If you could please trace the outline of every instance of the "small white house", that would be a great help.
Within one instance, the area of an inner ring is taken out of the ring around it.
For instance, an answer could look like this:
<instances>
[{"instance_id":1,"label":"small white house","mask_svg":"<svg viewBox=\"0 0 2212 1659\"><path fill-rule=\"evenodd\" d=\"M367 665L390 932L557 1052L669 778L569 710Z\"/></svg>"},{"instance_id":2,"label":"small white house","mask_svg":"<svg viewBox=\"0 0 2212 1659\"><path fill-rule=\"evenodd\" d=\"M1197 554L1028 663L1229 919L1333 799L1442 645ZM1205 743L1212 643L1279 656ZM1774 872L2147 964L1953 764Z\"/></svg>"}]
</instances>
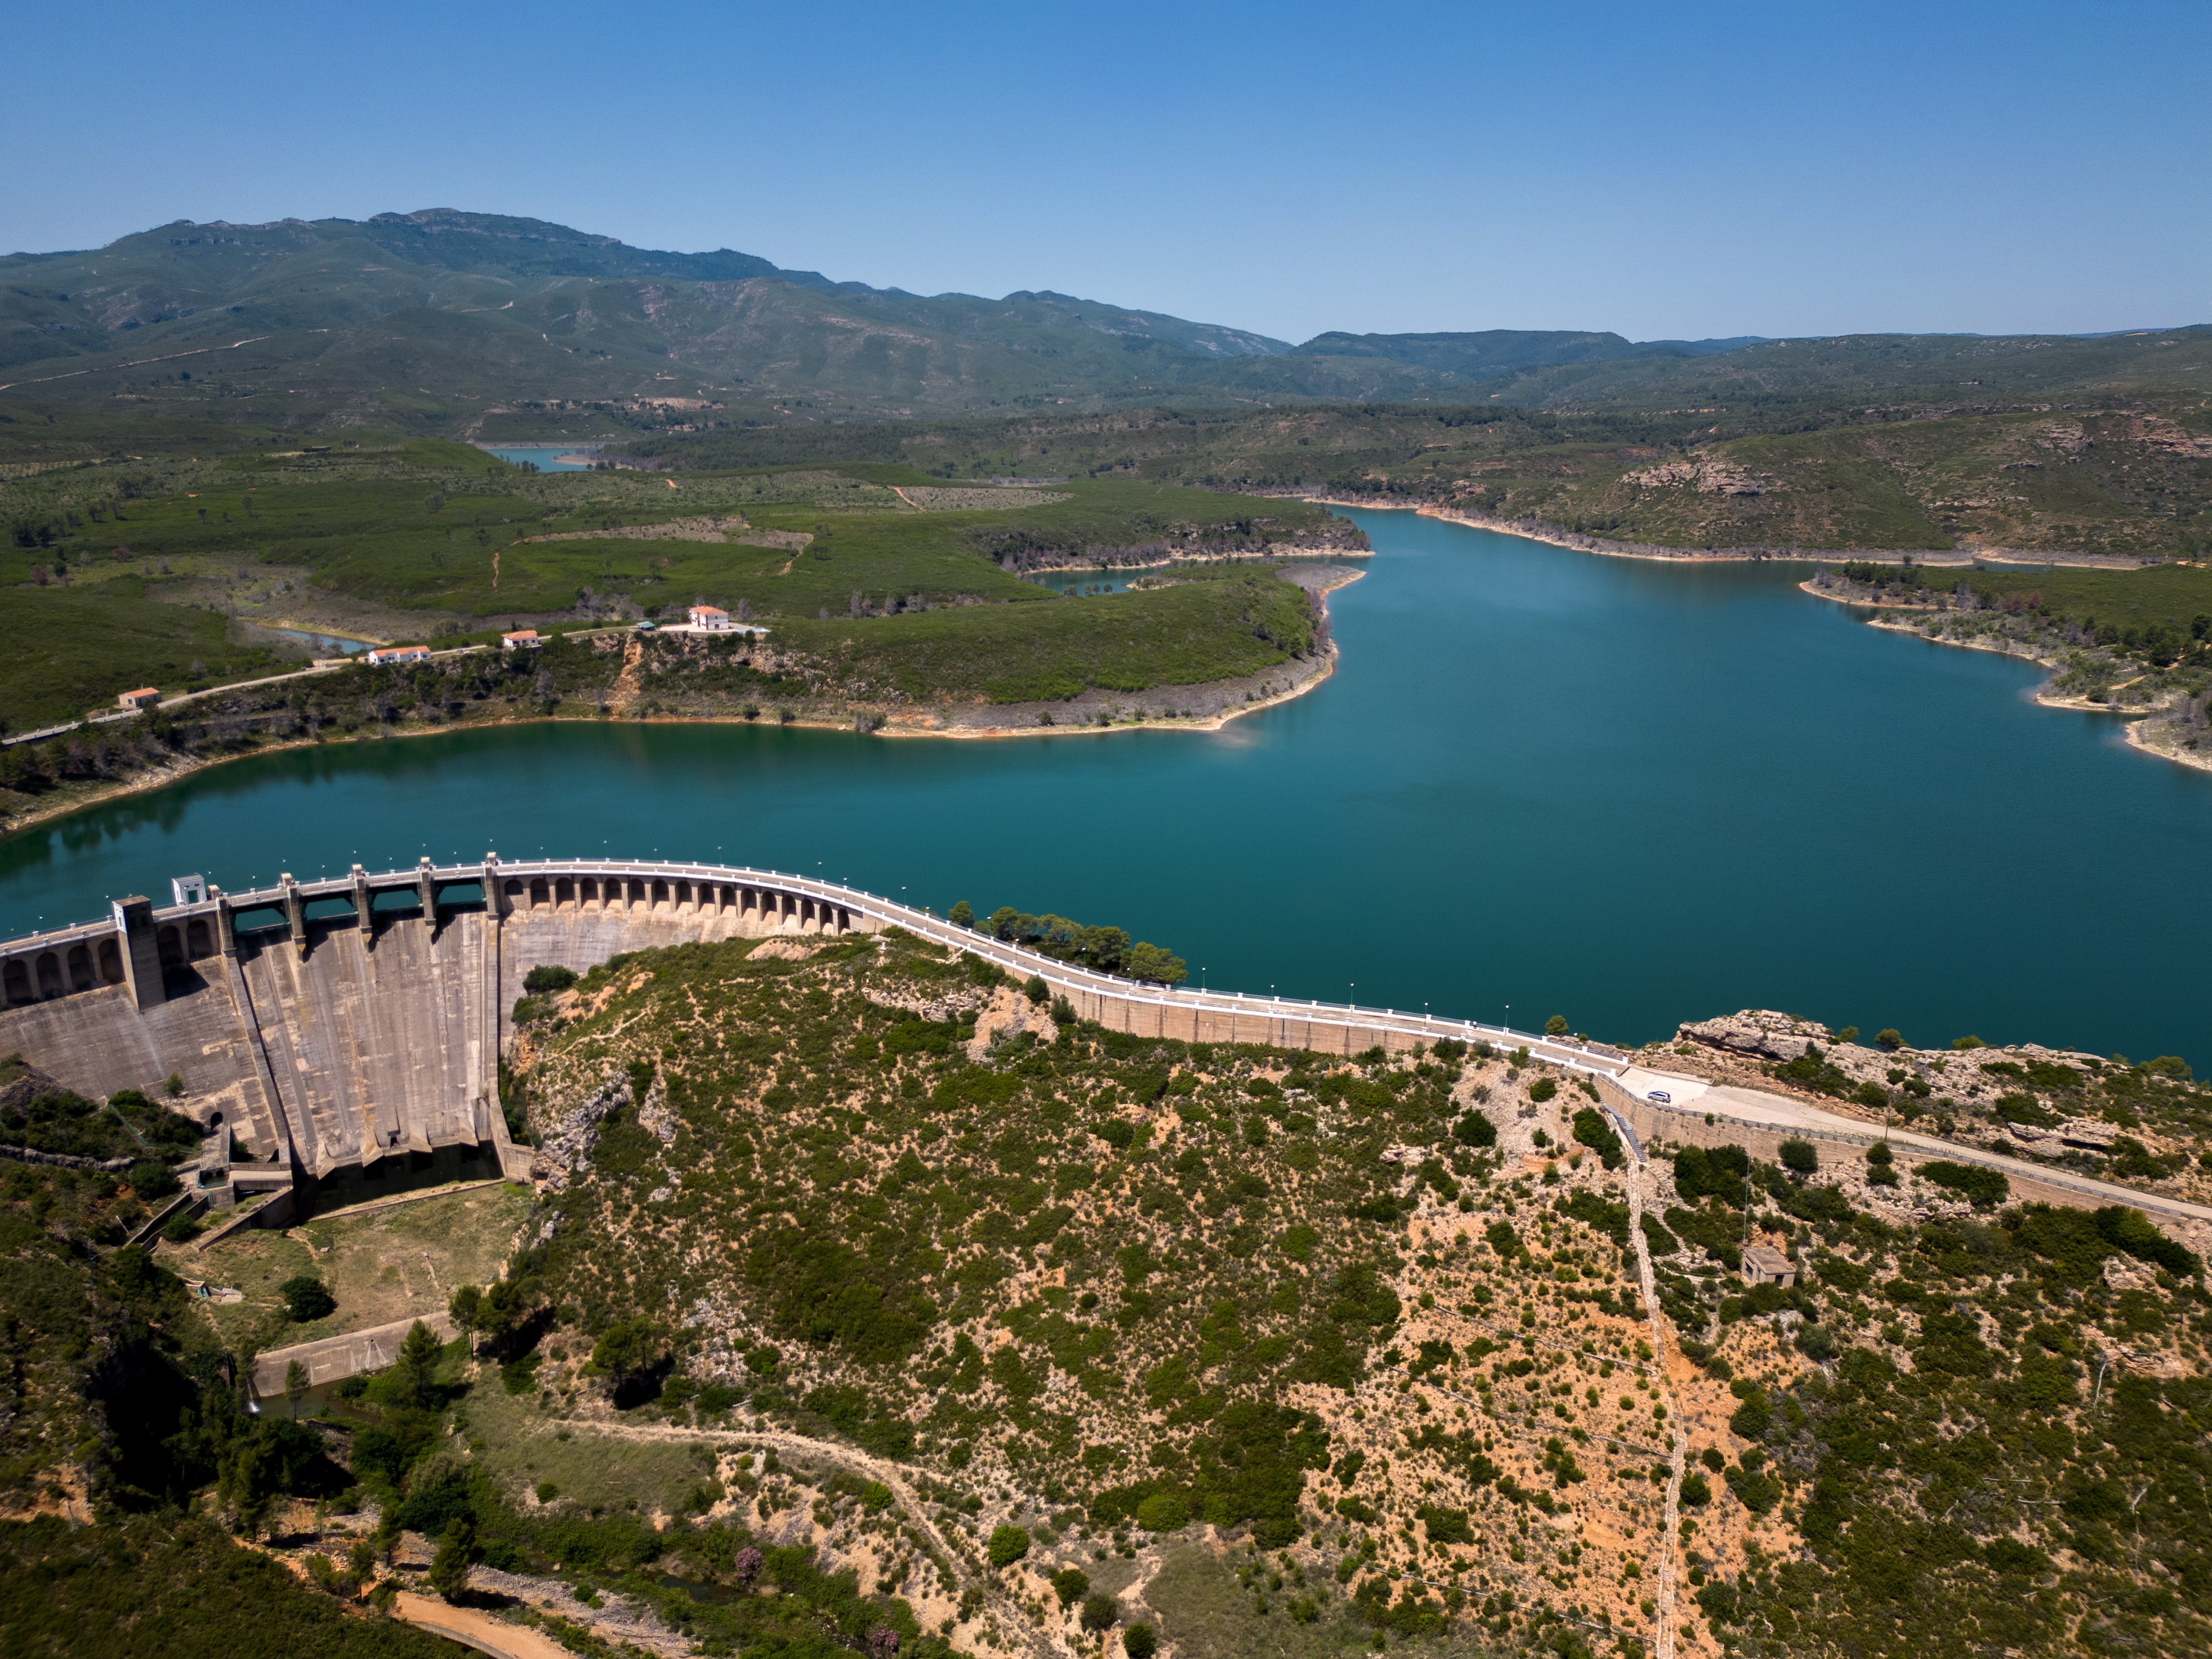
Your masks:
<instances>
[{"instance_id":1,"label":"small white house","mask_svg":"<svg viewBox=\"0 0 2212 1659\"><path fill-rule=\"evenodd\" d=\"M161 701L161 694L158 688L149 686L123 692L118 696L118 707L124 710L136 712L152 707Z\"/></svg>"},{"instance_id":2,"label":"small white house","mask_svg":"<svg viewBox=\"0 0 2212 1659\"><path fill-rule=\"evenodd\" d=\"M372 665L383 665L427 661L431 654L428 646L412 645L381 647L372 650L367 653L367 660Z\"/></svg>"},{"instance_id":3,"label":"small white house","mask_svg":"<svg viewBox=\"0 0 2212 1659\"><path fill-rule=\"evenodd\" d=\"M689 611L690 625L695 629L709 631L727 631L733 626L727 611L712 605L695 605Z\"/></svg>"},{"instance_id":4,"label":"small white house","mask_svg":"<svg viewBox=\"0 0 2212 1659\"><path fill-rule=\"evenodd\" d=\"M508 651L538 648L544 643L536 629L526 629L502 633L501 642L502 650Z\"/></svg>"}]
</instances>

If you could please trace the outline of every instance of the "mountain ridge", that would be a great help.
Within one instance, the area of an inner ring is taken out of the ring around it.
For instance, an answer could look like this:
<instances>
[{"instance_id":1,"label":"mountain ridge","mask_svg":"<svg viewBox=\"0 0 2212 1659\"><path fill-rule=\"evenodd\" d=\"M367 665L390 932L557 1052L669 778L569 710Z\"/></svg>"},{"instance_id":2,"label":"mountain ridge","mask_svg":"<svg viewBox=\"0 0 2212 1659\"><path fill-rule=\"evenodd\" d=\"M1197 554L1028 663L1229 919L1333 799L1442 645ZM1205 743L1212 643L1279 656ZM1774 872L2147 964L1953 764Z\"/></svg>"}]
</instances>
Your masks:
<instances>
[{"instance_id":1,"label":"mountain ridge","mask_svg":"<svg viewBox=\"0 0 2212 1659\"><path fill-rule=\"evenodd\" d=\"M434 208L354 219L173 222L91 250L0 257L0 404L69 409L76 421L143 429L157 413L285 429L367 428L486 438L515 434L517 421L580 435L558 411L589 410L590 436L717 425L1164 406L1412 402L1667 409L1751 398L1766 409L1956 399L1963 387L1977 400L2154 384L2191 392L2212 385L2200 330L2136 331L2102 337L1843 335L1805 340L1631 341L1613 331L1499 330L1358 334L1331 330L1297 345L1249 331L1042 289L925 295L790 269L731 248L690 253L647 249L539 219ZM0 443L27 459L21 432L0 432Z\"/></svg>"}]
</instances>

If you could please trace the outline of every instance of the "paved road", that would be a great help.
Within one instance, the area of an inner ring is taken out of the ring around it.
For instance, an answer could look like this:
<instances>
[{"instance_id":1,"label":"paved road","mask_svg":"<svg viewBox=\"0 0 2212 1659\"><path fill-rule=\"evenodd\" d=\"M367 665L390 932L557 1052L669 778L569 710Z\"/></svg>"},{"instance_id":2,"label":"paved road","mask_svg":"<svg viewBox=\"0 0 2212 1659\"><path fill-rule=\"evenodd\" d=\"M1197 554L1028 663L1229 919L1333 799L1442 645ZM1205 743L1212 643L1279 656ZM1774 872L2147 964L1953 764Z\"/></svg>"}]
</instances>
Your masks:
<instances>
[{"instance_id":1,"label":"paved road","mask_svg":"<svg viewBox=\"0 0 2212 1659\"><path fill-rule=\"evenodd\" d=\"M1632 1065L1618 1079L1621 1086L1642 1099L1656 1091L1671 1095L1671 1103L1745 1123L1812 1129L1858 1136L1884 1136L1893 1143L1956 1161L1996 1169L2012 1176L2066 1185L2108 1202L2136 1207L2150 1214L2212 1226L2212 1206L2138 1190L1898 1127L1887 1127L1772 1093L1731 1085L1718 1085Z\"/></svg>"}]
</instances>

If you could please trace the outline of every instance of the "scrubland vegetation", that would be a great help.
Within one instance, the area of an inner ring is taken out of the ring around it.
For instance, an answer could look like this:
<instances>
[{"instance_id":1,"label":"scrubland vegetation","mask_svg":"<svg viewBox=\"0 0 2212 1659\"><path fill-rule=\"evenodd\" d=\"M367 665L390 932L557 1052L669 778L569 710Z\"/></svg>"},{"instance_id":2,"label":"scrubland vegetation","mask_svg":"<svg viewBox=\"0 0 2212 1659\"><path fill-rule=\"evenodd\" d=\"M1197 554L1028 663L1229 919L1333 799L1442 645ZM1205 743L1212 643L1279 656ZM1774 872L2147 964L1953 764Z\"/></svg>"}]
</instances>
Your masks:
<instances>
[{"instance_id":1,"label":"scrubland vegetation","mask_svg":"<svg viewBox=\"0 0 2212 1659\"><path fill-rule=\"evenodd\" d=\"M294 1554L319 1589L289 1591L283 1616L325 1628L339 1608L366 1616L418 1547L432 1588L497 1607L509 1583L550 1586L523 1616L590 1654L594 1619L635 1619L709 1652L901 1641L901 1651L1108 1648L1319 1653L1401 1641L1426 1650L1648 1654L1667 1576L1689 1652L2188 1652L2205 1641L2212 1533L2202 1506L2211 1320L2198 1260L2130 1209L2055 1210L1987 1192L1948 1218L1901 1220L1807 1142L1765 1164L1731 1146L1660 1148L1640 1167L1581 1085L1516 1054L1450 1044L1392 1058L1182 1044L1103 1030L985 963L894 933L757 953L747 941L643 952L532 989L514 1091L539 1144L540 1195L501 1271L451 1291L461 1342L417 1334L392 1371L246 1417L221 1335L162 1264L119 1245L135 1198L113 1175L21 1170L5 1187L12 1373L25 1381L3 1449L17 1507L89 1505L117 1553L152 1552L143 1592L78 1571L76 1594L158 1600L180 1550L230 1572L238 1547L173 1521L163 1542L126 1517L186 1503ZM50 1520L9 1528L15 1558L63 1563L84 1547ZM1753 1243L1788 1253L1800 1283L1747 1285L1735 1267ZM342 1310L366 1268L316 1258Z\"/></svg>"}]
</instances>

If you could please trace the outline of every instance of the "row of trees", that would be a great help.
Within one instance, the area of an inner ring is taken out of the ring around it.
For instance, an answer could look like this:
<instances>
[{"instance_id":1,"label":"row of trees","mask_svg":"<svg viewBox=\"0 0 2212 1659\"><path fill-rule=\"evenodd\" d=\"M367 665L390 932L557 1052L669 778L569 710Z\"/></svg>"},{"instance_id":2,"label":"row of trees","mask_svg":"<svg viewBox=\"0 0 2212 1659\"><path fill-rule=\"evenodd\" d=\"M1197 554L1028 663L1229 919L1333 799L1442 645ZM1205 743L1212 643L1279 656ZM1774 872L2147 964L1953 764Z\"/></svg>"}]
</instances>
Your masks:
<instances>
[{"instance_id":1,"label":"row of trees","mask_svg":"<svg viewBox=\"0 0 2212 1659\"><path fill-rule=\"evenodd\" d=\"M1127 931L1115 927L1091 927L1053 915L1032 915L1002 906L979 929L994 938L1103 972L1164 985L1182 984L1188 975L1184 960L1149 942L1132 941ZM972 908L963 899L948 915L955 925L971 928L977 926Z\"/></svg>"}]
</instances>

